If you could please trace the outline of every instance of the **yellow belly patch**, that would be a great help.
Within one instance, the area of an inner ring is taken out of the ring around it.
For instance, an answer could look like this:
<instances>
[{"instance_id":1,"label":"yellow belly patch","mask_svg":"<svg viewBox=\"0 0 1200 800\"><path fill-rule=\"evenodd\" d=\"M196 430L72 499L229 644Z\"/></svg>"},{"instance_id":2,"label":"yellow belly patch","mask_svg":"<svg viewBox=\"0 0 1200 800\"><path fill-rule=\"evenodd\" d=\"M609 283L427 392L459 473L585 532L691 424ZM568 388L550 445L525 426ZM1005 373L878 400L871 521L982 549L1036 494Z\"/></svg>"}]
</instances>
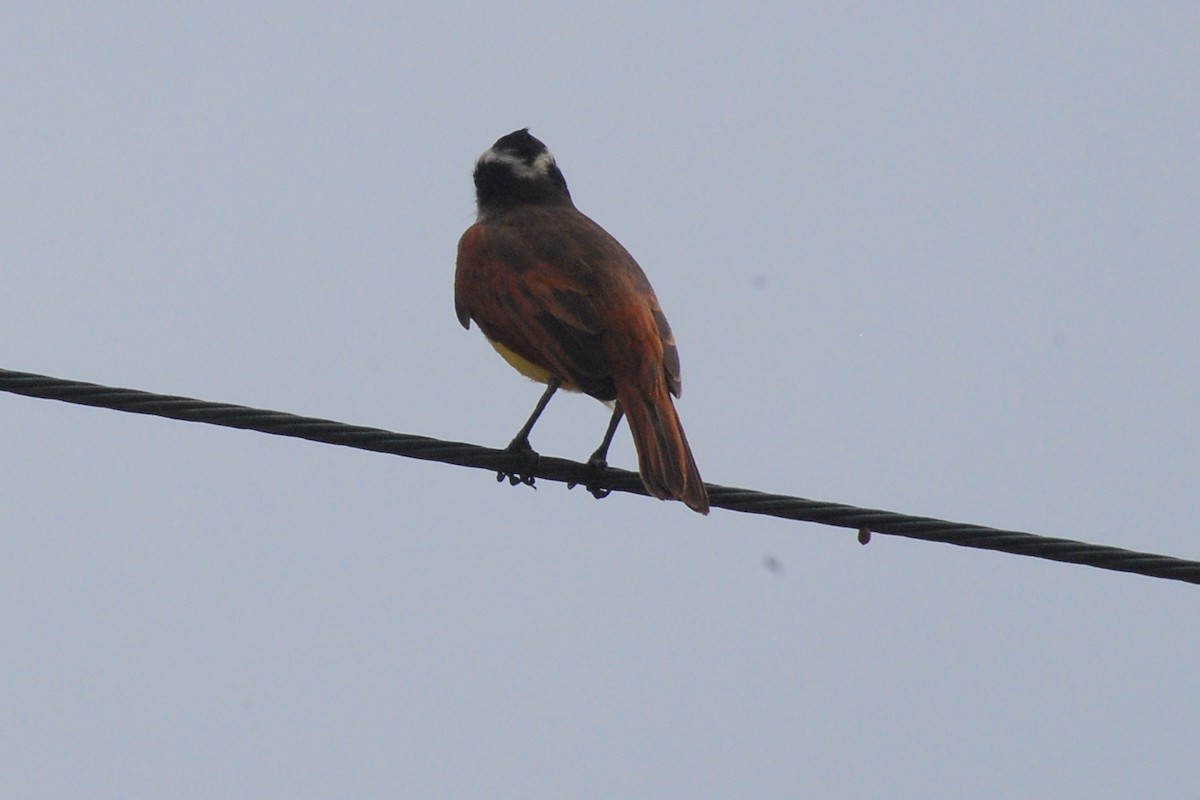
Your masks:
<instances>
[{"instance_id":1,"label":"yellow belly patch","mask_svg":"<svg viewBox=\"0 0 1200 800\"><path fill-rule=\"evenodd\" d=\"M489 342L493 347L509 364L526 377L542 383L549 383L553 376L549 371L531 362L504 345L489 339Z\"/></svg>"},{"instance_id":2,"label":"yellow belly patch","mask_svg":"<svg viewBox=\"0 0 1200 800\"><path fill-rule=\"evenodd\" d=\"M487 338L489 343L510 365L523 375L535 381L548 384L554 377L551 372L531 362L504 345ZM560 380L559 388L571 392L580 392L581 388L572 383ZM614 408L614 401L601 400L607 407Z\"/></svg>"}]
</instances>

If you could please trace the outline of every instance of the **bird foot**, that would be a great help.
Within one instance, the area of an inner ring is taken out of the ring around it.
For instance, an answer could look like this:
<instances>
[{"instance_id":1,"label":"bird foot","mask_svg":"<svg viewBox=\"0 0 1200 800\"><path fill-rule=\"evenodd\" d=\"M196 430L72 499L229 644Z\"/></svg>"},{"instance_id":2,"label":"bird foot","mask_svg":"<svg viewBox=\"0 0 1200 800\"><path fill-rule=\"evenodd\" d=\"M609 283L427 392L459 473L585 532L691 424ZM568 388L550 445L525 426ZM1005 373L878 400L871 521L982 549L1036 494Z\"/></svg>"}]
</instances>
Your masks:
<instances>
[{"instance_id":1,"label":"bird foot","mask_svg":"<svg viewBox=\"0 0 1200 800\"><path fill-rule=\"evenodd\" d=\"M517 437L504 450L525 460L525 469L506 470L502 469L497 472L497 482L502 482L507 479L512 486L525 485L536 489L534 473L537 469L540 461L540 456L532 447L527 437Z\"/></svg>"},{"instance_id":2,"label":"bird foot","mask_svg":"<svg viewBox=\"0 0 1200 800\"><path fill-rule=\"evenodd\" d=\"M581 483L587 491L596 499L602 499L608 496L612 491L611 487L601 486L599 481L608 468L606 460L598 453L592 455L586 463L590 473L589 477ZM569 482L568 489L574 488L580 482Z\"/></svg>"}]
</instances>

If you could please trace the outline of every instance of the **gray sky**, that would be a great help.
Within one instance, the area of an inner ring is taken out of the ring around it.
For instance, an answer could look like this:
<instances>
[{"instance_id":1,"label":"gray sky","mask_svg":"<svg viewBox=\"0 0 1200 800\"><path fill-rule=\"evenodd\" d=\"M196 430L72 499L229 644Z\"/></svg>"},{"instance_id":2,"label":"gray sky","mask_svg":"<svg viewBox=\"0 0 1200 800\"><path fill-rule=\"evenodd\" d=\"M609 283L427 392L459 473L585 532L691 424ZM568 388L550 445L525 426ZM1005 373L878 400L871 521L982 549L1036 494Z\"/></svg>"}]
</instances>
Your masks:
<instances>
[{"instance_id":1,"label":"gray sky","mask_svg":"<svg viewBox=\"0 0 1200 800\"><path fill-rule=\"evenodd\" d=\"M399 7L101 4L106 11L21 2L0 10L0 271L0 367L271 408L500 447L509 440L540 394L454 319L451 286L456 239L473 219L472 160L502 134L527 125L554 150L578 205L630 248L652 280L681 343L685 392L678 407L706 480L1200 559L1194 515L1200 482L1200 158L1200 7L1045 4L719 7L526 4ZM477 471L0 394L0 797L1192 797L1200 777L1196 586L879 536L864 549L850 532L614 495L601 503L560 485L512 489ZM600 440L608 411L587 397L557 397L533 436L543 453L583 459ZM632 444L623 428L610 460L632 467Z\"/></svg>"}]
</instances>

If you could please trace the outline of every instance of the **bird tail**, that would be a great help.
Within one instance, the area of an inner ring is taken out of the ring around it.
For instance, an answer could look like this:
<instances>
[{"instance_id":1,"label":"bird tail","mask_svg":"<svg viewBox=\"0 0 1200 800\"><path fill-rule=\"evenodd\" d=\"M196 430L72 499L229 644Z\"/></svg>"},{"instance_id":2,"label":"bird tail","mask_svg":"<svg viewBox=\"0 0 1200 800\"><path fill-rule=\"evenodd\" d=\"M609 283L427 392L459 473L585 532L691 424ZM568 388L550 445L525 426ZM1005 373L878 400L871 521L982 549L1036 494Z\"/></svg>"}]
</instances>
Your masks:
<instances>
[{"instance_id":1,"label":"bird tail","mask_svg":"<svg viewBox=\"0 0 1200 800\"><path fill-rule=\"evenodd\" d=\"M638 456L640 475L647 491L656 498L680 500L696 512L708 514L710 506L707 492L690 449L682 426L664 380L658 375L658 380L649 382L654 387L647 392L646 387L618 386L618 400L628 420Z\"/></svg>"}]
</instances>

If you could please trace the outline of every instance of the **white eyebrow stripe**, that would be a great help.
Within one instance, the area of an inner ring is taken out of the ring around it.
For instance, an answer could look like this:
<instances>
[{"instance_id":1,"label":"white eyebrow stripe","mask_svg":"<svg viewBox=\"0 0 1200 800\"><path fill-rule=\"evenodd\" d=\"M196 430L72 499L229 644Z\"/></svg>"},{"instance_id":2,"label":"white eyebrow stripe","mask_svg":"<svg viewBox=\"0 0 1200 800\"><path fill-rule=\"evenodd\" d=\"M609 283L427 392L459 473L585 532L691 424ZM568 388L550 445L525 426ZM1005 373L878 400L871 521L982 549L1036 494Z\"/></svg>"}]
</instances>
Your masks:
<instances>
[{"instance_id":1,"label":"white eyebrow stripe","mask_svg":"<svg viewBox=\"0 0 1200 800\"><path fill-rule=\"evenodd\" d=\"M539 177L548 173L550 168L555 162L551 153L547 150L539 154L531 164L526 164L523 159L511 153L492 148L481 154L477 164L496 163L508 165L518 177L525 178Z\"/></svg>"}]
</instances>

